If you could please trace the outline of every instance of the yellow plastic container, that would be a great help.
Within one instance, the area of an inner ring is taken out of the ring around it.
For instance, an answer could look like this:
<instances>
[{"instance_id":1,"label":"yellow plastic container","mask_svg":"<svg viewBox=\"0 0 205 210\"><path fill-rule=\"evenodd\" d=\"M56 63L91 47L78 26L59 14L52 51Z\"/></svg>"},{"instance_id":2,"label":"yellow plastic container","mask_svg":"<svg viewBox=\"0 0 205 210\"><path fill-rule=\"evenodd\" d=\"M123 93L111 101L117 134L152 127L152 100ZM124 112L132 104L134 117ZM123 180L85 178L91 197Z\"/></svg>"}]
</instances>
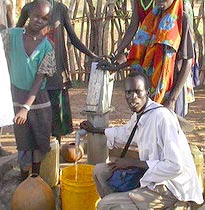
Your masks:
<instances>
[{"instance_id":1,"label":"yellow plastic container","mask_svg":"<svg viewBox=\"0 0 205 210\"><path fill-rule=\"evenodd\" d=\"M54 139L52 139L50 143L51 150L47 153L45 157L42 161L40 171L40 175L43 180L51 187L52 187L56 186L59 182L59 145L58 140Z\"/></svg>"},{"instance_id":2,"label":"yellow plastic container","mask_svg":"<svg viewBox=\"0 0 205 210\"><path fill-rule=\"evenodd\" d=\"M203 175L204 159L203 154L196 145L190 145L191 151L194 161L196 168L197 173L199 181L201 185L202 189L204 189L203 179Z\"/></svg>"},{"instance_id":3,"label":"yellow plastic container","mask_svg":"<svg viewBox=\"0 0 205 210\"><path fill-rule=\"evenodd\" d=\"M79 165L75 165L66 167L62 169L62 171L60 179L61 197L62 203L62 210L95 210L96 208L96 204L99 199L99 196L96 189L95 183L93 179L93 174L92 176L94 166L85 164L81 164Z\"/></svg>"}]
</instances>

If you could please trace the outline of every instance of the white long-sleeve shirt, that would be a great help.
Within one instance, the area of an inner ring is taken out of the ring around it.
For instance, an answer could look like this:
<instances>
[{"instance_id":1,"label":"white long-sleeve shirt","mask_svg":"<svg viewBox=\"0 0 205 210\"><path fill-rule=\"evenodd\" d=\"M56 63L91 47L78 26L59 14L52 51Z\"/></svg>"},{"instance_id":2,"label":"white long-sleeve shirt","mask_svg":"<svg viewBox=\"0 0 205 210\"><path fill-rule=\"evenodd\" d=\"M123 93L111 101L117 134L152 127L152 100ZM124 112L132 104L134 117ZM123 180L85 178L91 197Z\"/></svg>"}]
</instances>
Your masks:
<instances>
[{"instance_id":1,"label":"white long-sleeve shirt","mask_svg":"<svg viewBox=\"0 0 205 210\"><path fill-rule=\"evenodd\" d=\"M1 100L0 107L0 127L13 124L14 112L10 86L10 80L8 68L4 50L1 34L0 36L0 62L1 66L0 71L0 96Z\"/></svg>"},{"instance_id":2,"label":"white long-sleeve shirt","mask_svg":"<svg viewBox=\"0 0 205 210\"><path fill-rule=\"evenodd\" d=\"M203 203L202 190L198 180L195 166L188 142L178 122L176 115L167 109L164 107L152 110L142 115L138 123L138 127L136 131L131 144L133 145L137 145L139 150L139 158L147 163L149 167L148 169L140 181L142 187L146 187L153 189L156 185L165 184L170 191L175 195L178 200L185 201L194 201L199 204ZM135 112L128 123L119 127L108 128L104 131L107 138L107 146L111 149L117 145L122 144L126 144L128 138L137 120L137 115ZM149 99L145 110L153 108L160 105Z\"/></svg>"}]
</instances>

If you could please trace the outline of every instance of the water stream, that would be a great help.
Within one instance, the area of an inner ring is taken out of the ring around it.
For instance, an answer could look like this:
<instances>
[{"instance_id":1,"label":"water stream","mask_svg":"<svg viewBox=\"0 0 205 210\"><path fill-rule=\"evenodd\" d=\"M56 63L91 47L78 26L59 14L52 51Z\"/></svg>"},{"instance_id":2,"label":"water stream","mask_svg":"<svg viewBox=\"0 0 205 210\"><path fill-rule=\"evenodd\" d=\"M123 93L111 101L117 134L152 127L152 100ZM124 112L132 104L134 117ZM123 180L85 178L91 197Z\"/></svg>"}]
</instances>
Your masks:
<instances>
[{"instance_id":1,"label":"water stream","mask_svg":"<svg viewBox=\"0 0 205 210\"><path fill-rule=\"evenodd\" d=\"M79 150L79 145L75 144L75 157L76 159L74 165L75 163L75 180L77 183L78 177L78 157L77 159Z\"/></svg>"},{"instance_id":2,"label":"water stream","mask_svg":"<svg viewBox=\"0 0 205 210\"><path fill-rule=\"evenodd\" d=\"M77 158L79 154L79 150L80 140L81 137L86 135L87 133L87 131L83 129L81 129L77 131L75 137L75 160L76 158L74 165L75 163L75 179L76 183L78 179L78 158Z\"/></svg>"}]
</instances>

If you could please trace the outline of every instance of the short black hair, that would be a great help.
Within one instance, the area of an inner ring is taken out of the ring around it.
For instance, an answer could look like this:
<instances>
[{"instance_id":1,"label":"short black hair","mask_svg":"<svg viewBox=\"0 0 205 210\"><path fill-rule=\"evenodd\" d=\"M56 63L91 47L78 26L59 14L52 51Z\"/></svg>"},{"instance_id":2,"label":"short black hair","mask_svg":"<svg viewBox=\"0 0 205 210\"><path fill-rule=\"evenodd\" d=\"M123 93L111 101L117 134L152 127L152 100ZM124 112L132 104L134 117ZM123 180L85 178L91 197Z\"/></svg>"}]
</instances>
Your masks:
<instances>
[{"instance_id":1,"label":"short black hair","mask_svg":"<svg viewBox=\"0 0 205 210\"><path fill-rule=\"evenodd\" d=\"M42 4L47 4L48 5L50 9L49 13L51 14L53 9L53 6L51 2L47 0L37 0L33 1L32 9L34 9L36 7L37 7Z\"/></svg>"},{"instance_id":2,"label":"short black hair","mask_svg":"<svg viewBox=\"0 0 205 210\"><path fill-rule=\"evenodd\" d=\"M148 91L150 90L151 86L150 81L147 75L145 74L141 71L136 70L135 72L135 70L131 70L131 71L127 76L125 81L130 78L136 77L139 76L143 79L145 86L145 90Z\"/></svg>"}]
</instances>

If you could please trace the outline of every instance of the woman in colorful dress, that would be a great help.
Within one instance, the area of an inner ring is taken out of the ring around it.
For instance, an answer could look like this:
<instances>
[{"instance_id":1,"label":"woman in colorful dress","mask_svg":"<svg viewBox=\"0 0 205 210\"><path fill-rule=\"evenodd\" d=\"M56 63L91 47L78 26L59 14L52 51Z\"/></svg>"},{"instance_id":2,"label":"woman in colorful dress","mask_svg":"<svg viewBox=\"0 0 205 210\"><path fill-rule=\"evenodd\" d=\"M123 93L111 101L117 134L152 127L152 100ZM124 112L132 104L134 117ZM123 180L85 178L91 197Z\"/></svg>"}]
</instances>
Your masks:
<instances>
[{"instance_id":1,"label":"woman in colorful dress","mask_svg":"<svg viewBox=\"0 0 205 210\"><path fill-rule=\"evenodd\" d=\"M147 15L139 27L134 39L127 58L127 61L119 65L104 65L103 61L101 66L98 66L102 69L113 71L117 71L130 65L133 68L137 70L142 71L148 75L152 83L151 95L152 99L159 103L163 104L167 107L174 111L179 115L184 117L187 113L188 109L188 104L194 100L192 80L187 81L187 79L190 74L194 55L193 42L193 33L192 26L189 20L189 17L185 9L183 0L177 0L175 4L174 4L161 15L161 11L159 6L155 6ZM157 3L159 0L155 0Z\"/></svg>"},{"instance_id":2,"label":"woman in colorful dress","mask_svg":"<svg viewBox=\"0 0 205 210\"><path fill-rule=\"evenodd\" d=\"M42 33L43 28L48 25L52 8L50 3L44 0L39 0L35 2L33 9L29 14L29 21L25 29L21 28L12 28L2 33L4 43L8 57L9 69L12 88L12 94L15 114L14 121L14 130L18 153L18 159L21 171L21 180L24 180L28 175L31 168L33 173L39 174L40 166L42 160L47 152L50 151L51 115L51 106L46 88L46 78L53 75L56 70L55 55L53 47L51 43Z\"/></svg>"}]
</instances>

